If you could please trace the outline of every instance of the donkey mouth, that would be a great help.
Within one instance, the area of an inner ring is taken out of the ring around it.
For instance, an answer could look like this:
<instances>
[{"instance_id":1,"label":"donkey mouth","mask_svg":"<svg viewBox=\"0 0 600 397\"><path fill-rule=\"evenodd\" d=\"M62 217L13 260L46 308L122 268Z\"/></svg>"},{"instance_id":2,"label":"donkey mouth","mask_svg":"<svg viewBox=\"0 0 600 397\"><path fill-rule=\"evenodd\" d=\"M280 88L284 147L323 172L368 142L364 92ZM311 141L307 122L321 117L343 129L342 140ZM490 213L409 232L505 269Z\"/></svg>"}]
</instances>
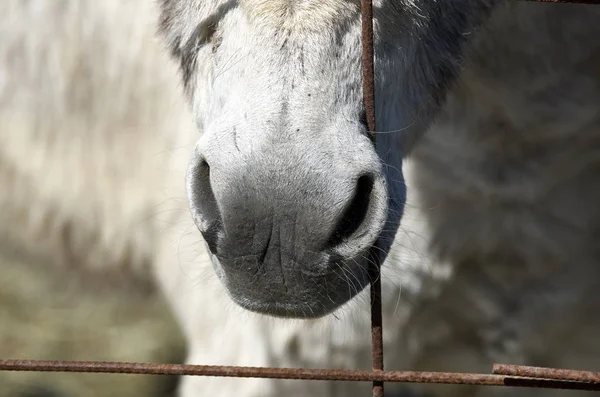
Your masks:
<instances>
[{"instance_id":1,"label":"donkey mouth","mask_svg":"<svg viewBox=\"0 0 600 397\"><path fill-rule=\"evenodd\" d=\"M239 306L249 311L273 317L284 318L310 319L319 318L330 314L351 300L357 295L370 283L369 270L371 248L354 257L345 259L340 257L333 256L326 266L311 266L312 270L287 270L272 274L261 273L260 269L256 269L253 274L226 270L234 267L230 264L225 264L215 255L211 255L213 267L231 299ZM235 268L240 269L245 265L237 263Z\"/></svg>"}]
</instances>

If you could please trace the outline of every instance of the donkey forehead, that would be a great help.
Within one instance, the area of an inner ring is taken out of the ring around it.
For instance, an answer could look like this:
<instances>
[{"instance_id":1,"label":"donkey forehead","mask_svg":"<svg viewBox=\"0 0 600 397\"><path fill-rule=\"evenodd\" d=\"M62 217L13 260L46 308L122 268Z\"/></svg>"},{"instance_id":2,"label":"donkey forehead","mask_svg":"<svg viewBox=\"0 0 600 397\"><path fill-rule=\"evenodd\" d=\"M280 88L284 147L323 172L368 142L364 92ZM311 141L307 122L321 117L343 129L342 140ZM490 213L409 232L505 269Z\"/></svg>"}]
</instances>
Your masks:
<instances>
[{"instance_id":1,"label":"donkey forehead","mask_svg":"<svg viewBox=\"0 0 600 397\"><path fill-rule=\"evenodd\" d=\"M248 17L255 22L275 28L280 29L288 29L311 30L321 31L325 28L330 27L350 18L358 14L359 8L359 0L240 0L240 5Z\"/></svg>"}]
</instances>

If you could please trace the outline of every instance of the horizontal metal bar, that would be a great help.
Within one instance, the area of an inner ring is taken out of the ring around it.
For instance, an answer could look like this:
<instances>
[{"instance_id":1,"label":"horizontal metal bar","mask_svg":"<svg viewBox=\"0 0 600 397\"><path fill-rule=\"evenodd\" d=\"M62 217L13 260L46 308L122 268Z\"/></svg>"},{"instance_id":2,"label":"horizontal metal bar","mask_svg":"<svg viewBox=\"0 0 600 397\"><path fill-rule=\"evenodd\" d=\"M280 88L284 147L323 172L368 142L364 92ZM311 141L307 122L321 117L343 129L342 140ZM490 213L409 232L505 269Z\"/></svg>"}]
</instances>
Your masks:
<instances>
[{"instance_id":1,"label":"horizontal metal bar","mask_svg":"<svg viewBox=\"0 0 600 397\"><path fill-rule=\"evenodd\" d=\"M224 377L262 378L281 379L344 381L385 382L426 383L473 385L571 389L582 390L600 390L600 384L577 382L559 379L541 379L514 377L495 374L483 374L432 372L400 371L379 371L323 369L275 368L195 365L112 362L57 361L21 360L0 360L0 371L72 372L83 373L141 374L150 375L178 375Z\"/></svg>"},{"instance_id":2,"label":"horizontal metal bar","mask_svg":"<svg viewBox=\"0 0 600 397\"><path fill-rule=\"evenodd\" d=\"M527 366L510 365L502 364L494 364L492 372L494 374L510 376L527 377L531 378L556 379L566 381L596 383L600 384L600 372L585 371L551 368Z\"/></svg>"}]
</instances>

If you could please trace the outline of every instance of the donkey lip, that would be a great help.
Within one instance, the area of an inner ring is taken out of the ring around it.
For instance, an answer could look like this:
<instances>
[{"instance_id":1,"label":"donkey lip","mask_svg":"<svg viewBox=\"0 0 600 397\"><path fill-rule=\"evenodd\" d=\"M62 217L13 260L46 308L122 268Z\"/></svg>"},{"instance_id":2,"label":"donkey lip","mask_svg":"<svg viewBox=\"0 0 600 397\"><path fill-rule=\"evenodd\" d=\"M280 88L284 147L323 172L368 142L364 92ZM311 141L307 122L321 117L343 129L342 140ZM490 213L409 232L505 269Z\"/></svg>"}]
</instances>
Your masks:
<instances>
[{"instance_id":1,"label":"donkey lip","mask_svg":"<svg viewBox=\"0 0 600 397\"><path fill-rule=\"evenodd\" d=\"M252 312L277 318L294 319L315 319L323 317L335 311L340 305L326 308L322 306L318 305L279 303L268 303L256 302L245 299L232 296L232 299L242 308Z\"/></svg>"},{"instance_id":2,"label":"donkey lip","mask_svg":"<svg viewBox=\"0 0 600 397\"><path fill-rule=\"evenodd\" d=\"M283 282L262 279L255 273L252 277L252 282L245 276L225 271L219 258L213 255L213 266L219 278L231 299L239 306L249 311L272 317L306 319L323 317L330 314L351 300L368 286L369 282L367 269L369 249L352 258L337 257L327 265L327 269L298 269L295 275L288 278ZM328 296L326 300L315 299L323 296ZM247 287L252 284L252 288Z\"/></svg>"}]
</instances>

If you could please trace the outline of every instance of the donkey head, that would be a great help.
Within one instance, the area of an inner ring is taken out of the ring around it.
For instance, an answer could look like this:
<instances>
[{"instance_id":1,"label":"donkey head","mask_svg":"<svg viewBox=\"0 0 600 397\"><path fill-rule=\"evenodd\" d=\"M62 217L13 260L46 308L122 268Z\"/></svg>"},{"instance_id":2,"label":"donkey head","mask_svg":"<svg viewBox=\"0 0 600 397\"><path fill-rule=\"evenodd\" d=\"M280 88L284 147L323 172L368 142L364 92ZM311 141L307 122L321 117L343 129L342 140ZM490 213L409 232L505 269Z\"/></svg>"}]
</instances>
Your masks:
<instances>
[{"instance_id":1,"label":"donkey head","mask_svg":"<svg viewBox=\"0 0 600 397\"><path fill-rule=\"evenodd\" d=\"M247 309L276 316L299 317L319 317L334 310L360 292L368 283L368 251L378 239L382 252L388 251L399 224L406 196L401 169L407 142L424 130L443 97L447 85L456 73L466 32L473 28L486 8L481 0L381 0L375 2L375 51L377 151L366 129L362 98L360 14L359 1L350 0L162 0L161 30L181 68L186 94L192 107L201 137L190 160L187 183L191 213L210 250L214 268L233 300Z\"/></svg>"}]
</instances>

